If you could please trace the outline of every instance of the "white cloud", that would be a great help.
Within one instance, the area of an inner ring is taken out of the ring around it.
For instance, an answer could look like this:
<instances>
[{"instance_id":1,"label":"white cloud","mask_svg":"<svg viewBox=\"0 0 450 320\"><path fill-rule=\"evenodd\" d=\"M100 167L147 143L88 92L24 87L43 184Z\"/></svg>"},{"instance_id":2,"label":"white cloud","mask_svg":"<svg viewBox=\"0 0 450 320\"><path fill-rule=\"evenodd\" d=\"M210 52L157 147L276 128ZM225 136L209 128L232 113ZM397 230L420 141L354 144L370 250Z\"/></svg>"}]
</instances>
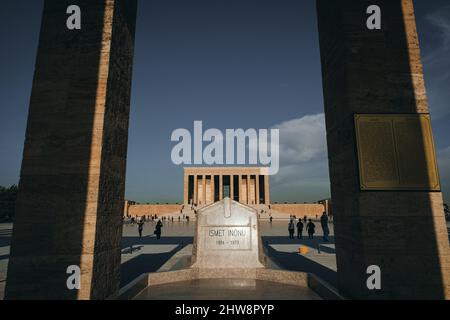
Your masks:
<instances>
[{"instance_id":1,"label":"white cloud","mask_svg":"<svg viewBox=\"0 0 450 320\"><path fill-rule=\"evenodd\" d=\"M327 152L326 145L326 137L325 118L323 113L315 115L308 115L301 118L287 121L277 125L274 127L280 130L280 163L287 164L305 162L326 157Z\"/></svg>"},{"instance_id":2,"label":"white cloud","mask_svg":"<svg viewBox=\"0 0 450 320\"><path fill-rule=\"evenodd\" d=\"M326 138L325 118L323 113L315 115L307 115L301 118L290 120L273 126L280 130L280 169L279 173L271 178L271 188L274 201L313 201L323 197L329 196L329 181Z\"/></svg>"},{"instance_id":3,"label":"white cloud","mask_svg":"<svg viewBox=\"0 0 450 320\"><path fill-rule=\"evenodd\" d=\"M423 59L430 109L434 118L440 118L450 114L450 109L447 107L450 100L450 92L448 89L450 85L450 5L442 7L426 16L426 21L431 27L432 32L427 36L436 40L425 51Z\"/></svg>"}]
</instances>

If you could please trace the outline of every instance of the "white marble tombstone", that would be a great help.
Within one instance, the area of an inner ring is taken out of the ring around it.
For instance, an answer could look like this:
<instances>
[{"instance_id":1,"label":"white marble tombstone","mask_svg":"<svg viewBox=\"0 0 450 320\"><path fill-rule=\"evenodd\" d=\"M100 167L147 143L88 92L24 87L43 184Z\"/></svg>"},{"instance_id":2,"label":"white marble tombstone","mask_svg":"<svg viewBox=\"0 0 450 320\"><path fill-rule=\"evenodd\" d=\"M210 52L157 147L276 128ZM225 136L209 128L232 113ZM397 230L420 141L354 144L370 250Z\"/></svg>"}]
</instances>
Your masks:
<instances>
[{"instance_id":1,"label":"white marble tombstone","mask_svg":"<svg viewBox=\"0 0 450 320\"><path fill-rule=\"evenodd\" d=\"M228 197L220 201L198 210L196 234L194 238L193 261L191 268L263 268L264 255L263 255L256 210L252 208L232 200Z\"/></svg>"}]
</instances>

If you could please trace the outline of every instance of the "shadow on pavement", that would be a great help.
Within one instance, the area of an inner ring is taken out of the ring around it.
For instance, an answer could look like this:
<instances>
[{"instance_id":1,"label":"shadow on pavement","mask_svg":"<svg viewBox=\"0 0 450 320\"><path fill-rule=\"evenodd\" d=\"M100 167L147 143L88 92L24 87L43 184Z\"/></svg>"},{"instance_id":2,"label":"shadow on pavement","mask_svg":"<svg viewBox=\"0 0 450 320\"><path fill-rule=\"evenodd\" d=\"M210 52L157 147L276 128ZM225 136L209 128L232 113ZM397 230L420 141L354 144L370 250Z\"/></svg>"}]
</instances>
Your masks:
<instances>
[{"instance_id":1,"label":"shadow on pavement","mask_svg":"<svg viewBox=\"0 0 450 320\"><path fill-rule=\"evenodd\" d=\"M317 236L312 239L308 239L304 237L301 239L290 239L286 236L262 236L262 241L265 246L271 245L275 245L279 244L282 245L291 244L302 245L307 246L316 250L320 244L320 251L326 253L335 254L335 249L331 247L327 247L327 245L334 245L334 237L332 236L328 237L329 241L327 242L323 241L321 236Z\"/></svg>"},{"instance_id":2,"label":"shadow on pavement","mask_svg":"<svg viewBox=\"0 0 450 320\"><path fill-rule=\"evenodd\" d=\"M293 271L308 272L316 275L333 286L337 288L337 273L334 271L301 255L297 253L290 253L280 252L272 248L269 244L274 244L264 242L264 246L269 257L283 269Z\"/></svg>"},{"instance_id":3,"label":"shadow on pavement","mask_svg":"<svg viewBox=\"0 0 450 320\"><path fill-rule=\"evenodd\" d=\"M121 264L121 270L120 287L124 286L142 274L146 273L155 272L175 254L186 246L193 243L193 237L162 237L159 241L153 236L146 236L141 238L137 237L126 237L122 238L122 254L129 254L131 246L133 246L133 252L136 250L140 251L144 245L171 244L177 245L178 246L169 252L149 254L140 254L133 258Z\"/></svg>"},{"instance_id":4,"label":"shadow on pavement","mask_svg":"<svg viewBox=\"0 0 450 320\"><path fill-rule=\"evenodd\" d=\"M121 245L122 249L129 248L132 244L133 246L144 245L168 244L173 244L177 245L180 244L184 246L193 243L193 237L172 237L170 236L166 237L162 236L159 240L153 235L148 236L143 236L142 238L136 237L126 237L126 236L122 238Z\"/></svg>"},{"instance_id":5,"label":"shadow on pavement","mask_svg":"<svg viewBox=\"0 0 450 320\"><path fill-rule=\"evenodd\" d=\"M0 247L5 247L10 246L10 244L12 236L12 229L3 229L5 230L0 230Z\"/></svg>"}]
</instances>

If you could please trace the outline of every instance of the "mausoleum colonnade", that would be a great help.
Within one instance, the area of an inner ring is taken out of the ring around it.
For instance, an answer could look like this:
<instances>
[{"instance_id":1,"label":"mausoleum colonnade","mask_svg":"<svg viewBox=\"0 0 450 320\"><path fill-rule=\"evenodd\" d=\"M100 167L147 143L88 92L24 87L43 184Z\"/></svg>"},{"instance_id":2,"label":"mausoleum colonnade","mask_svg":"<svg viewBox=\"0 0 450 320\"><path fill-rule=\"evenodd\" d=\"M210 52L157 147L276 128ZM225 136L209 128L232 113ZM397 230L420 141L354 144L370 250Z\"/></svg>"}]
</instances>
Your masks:
<instances>
[{"instance_id":1,"label":"mausoleum colonnade","mask_svg":"<svg viewBox=\"0 0 450 320\"><path fill-rule=\"evenodd\" d=\"M200 168L185 168L184 173L184 205L190 204L205 205L213 203L227 197L244 204L254 205L263 204L269 205L270 201L269 192L269 176L264 168L250 168L246 167L238 168L234 167L210 168Z\"/></svg>"}]
</instances>

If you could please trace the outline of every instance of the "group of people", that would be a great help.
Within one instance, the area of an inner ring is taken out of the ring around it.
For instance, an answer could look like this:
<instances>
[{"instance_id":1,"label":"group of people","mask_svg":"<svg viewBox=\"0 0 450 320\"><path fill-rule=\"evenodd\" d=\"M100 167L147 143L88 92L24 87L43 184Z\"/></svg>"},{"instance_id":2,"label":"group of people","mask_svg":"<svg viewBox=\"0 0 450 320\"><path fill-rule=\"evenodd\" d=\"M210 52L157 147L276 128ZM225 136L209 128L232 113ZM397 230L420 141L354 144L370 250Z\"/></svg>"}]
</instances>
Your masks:
<instances>
[{"instance_id":1,"label":"group of people","mask_svg":"<svg viewBox=\"0 0 450 320\"><path fill-rule=\"evenodd\" d=\"M155 227L154 234L155 234L157 239L159 240L161 237L162 230L163 224L161 220L158 220ZM145 222L145 219L140 219L138 223L138 228L139 238L142 238L142 235Z\"/></svg>"},{"instance_id":2,"label":"group of people","mask_svg":"<svg viewBox=\"0 0 450 320\"><path fill-rule=\"evenodd\" d=\"M295 229L297 229L297 238L302 240L303 236L303 231L306 224L306 230L308 234L308 239L314 239L315 230L316 226L312 221L312 219L308 219L305 215L303 221L300 217L295 225L295 218L291 217L290 221L288 225L289 238L294 240L295 236ZM329 231L328 220L328 215L324 212L321 217L320 221L323 232L323 241L328 242Z\"/></svg>"},{"instance_id":3,"label":"group of people","mask_svg":"<svg viewBox=\"0 0 450 320\"><path fill-rule=\"evenodd\" d=\"M173 223L174 221L174 217L172 216L173 217L164 216L160 218L155 214L156 215L150 215L146 216L146 215L139 217L132 217L126 216L131 220L129 220L131 224L137 223L138 228L139 238L142 238L143 229L146 222L152 222L157 221L155 228L154 233L155 234L157 239L161 239L161 229L163 226L163 222L164 222L168 221ZM183 220L185 220L189 223L189 216L183 214ZM180 222L182 218L178 215L178 221Z\"/></svg>"},{"instance_id":4,"label":"group of people","mask_svg":"<svg viewBox=\"0 0 450 320\"><path fill-rule=\"evenodd\" d=\"M156 214L154 215L144 215L139 217L138 215L134 216L128 215L123 217L124 221L124 223L128 223L133 224L141 222L141 221L145 223L146 222L153 222L158 220L158 216ZM163 219L165 218L164 216Z\"/></svg>"}]
</instances>

